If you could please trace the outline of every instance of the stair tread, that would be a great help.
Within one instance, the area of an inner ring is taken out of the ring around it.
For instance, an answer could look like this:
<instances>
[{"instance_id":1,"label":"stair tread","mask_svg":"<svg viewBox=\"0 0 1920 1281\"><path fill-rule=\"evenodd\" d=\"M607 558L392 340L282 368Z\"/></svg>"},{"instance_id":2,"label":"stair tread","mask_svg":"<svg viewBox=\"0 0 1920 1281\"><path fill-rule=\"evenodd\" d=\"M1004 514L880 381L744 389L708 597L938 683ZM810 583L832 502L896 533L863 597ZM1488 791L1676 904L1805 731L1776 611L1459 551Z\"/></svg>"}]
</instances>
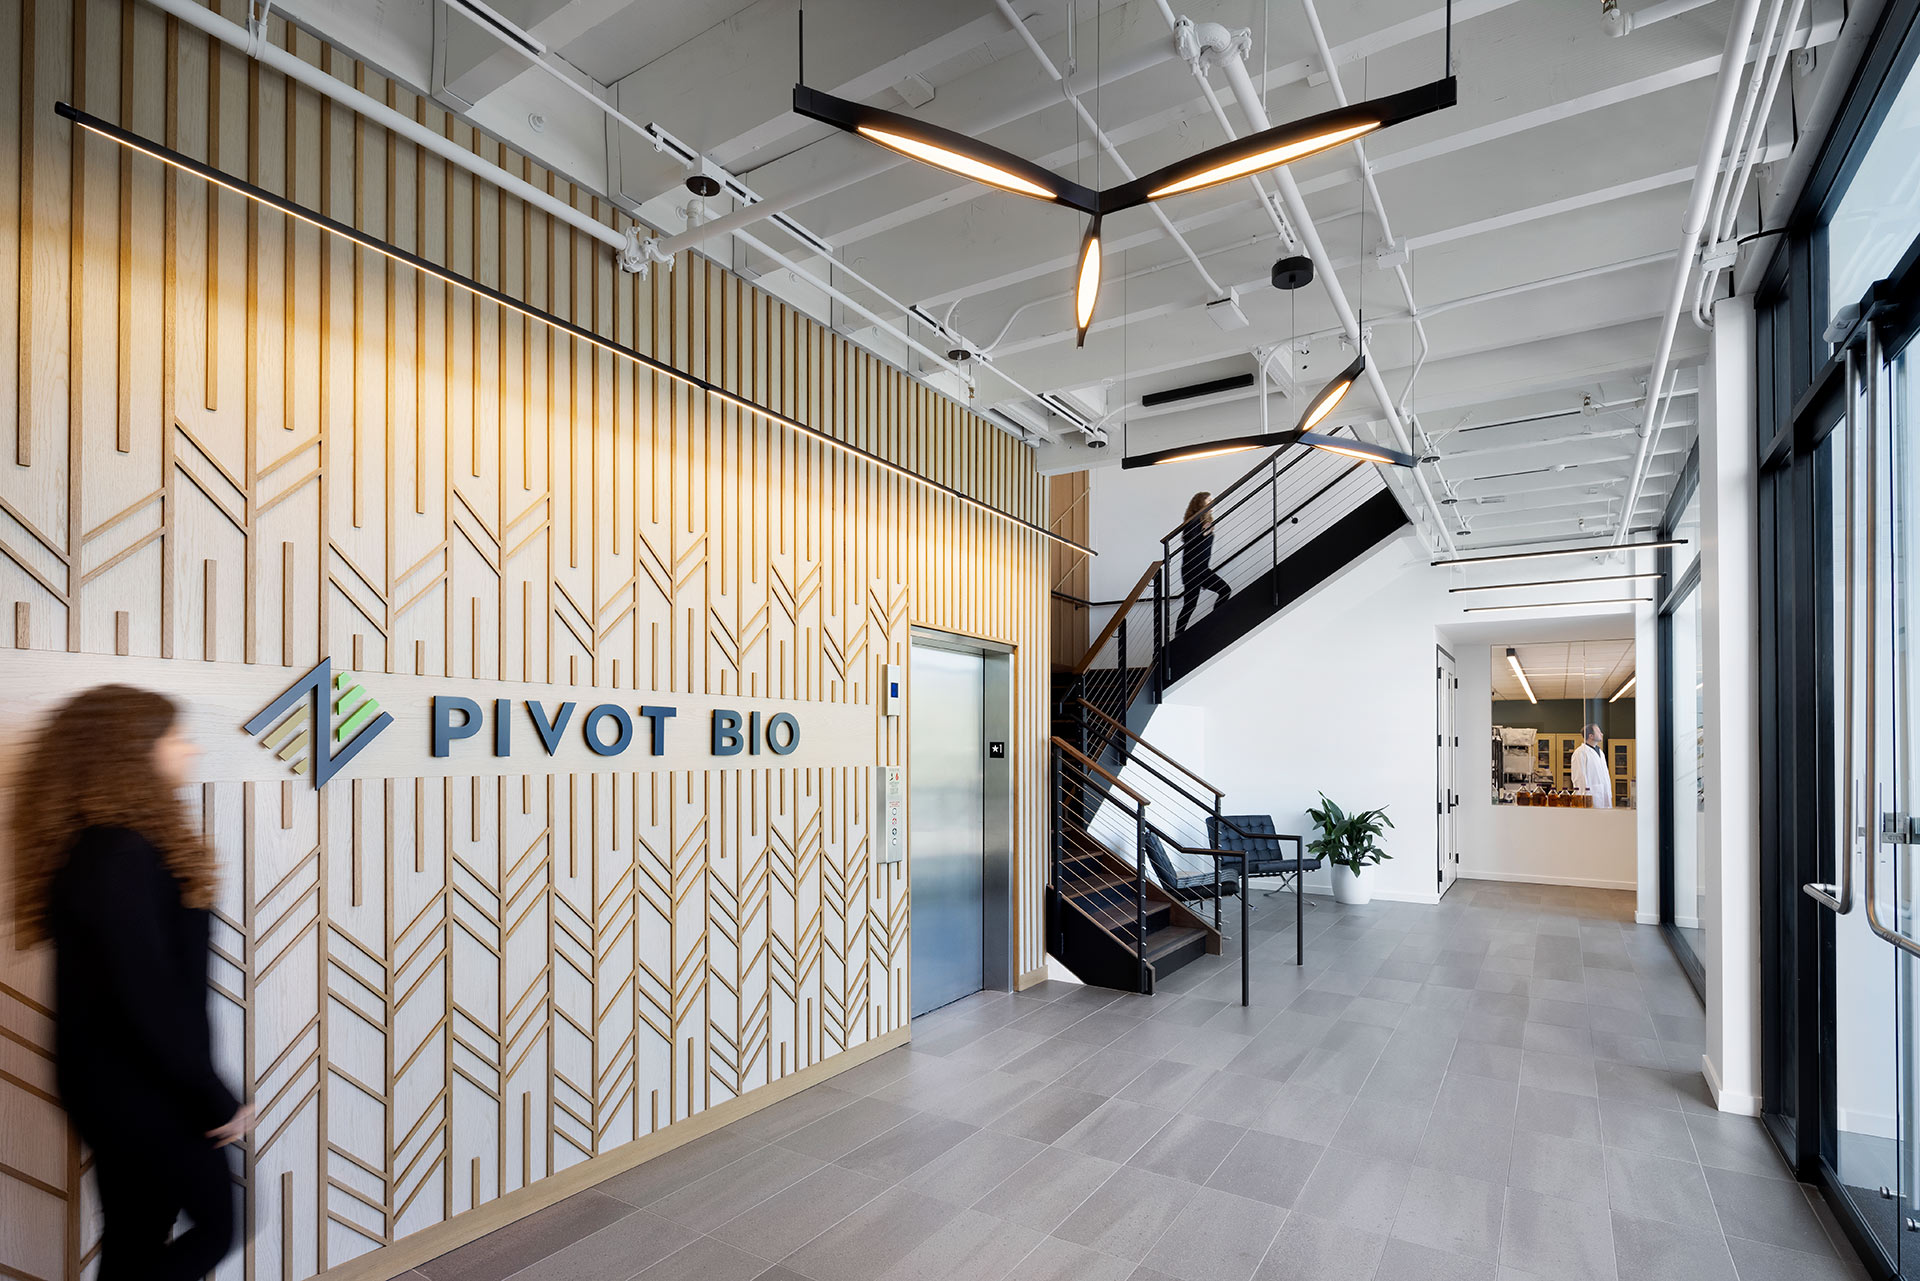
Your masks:
<instances>
[{"instance_id":1,"label":"stair tread","mask_svg":"<svg viewBox=\"0 0 1920 1281\"><path fill-rule=\"evenodd\" d=\"M1207 931L1194 927L1170 925L1148 933L1146 951L1149 960L1179 948L1197 939L1204 940Z\"/></svg>"}]
</instances>

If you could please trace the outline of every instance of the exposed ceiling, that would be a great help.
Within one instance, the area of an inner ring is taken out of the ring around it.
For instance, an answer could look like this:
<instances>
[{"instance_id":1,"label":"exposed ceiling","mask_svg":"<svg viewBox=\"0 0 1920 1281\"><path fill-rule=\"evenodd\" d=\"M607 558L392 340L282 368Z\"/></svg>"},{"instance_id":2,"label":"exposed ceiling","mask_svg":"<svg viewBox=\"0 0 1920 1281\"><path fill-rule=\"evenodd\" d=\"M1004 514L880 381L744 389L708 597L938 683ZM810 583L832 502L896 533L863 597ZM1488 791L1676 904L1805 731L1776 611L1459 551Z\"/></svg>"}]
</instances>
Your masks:
<instances>
[{"instance_id":1,"label":"exposed ceiling","mask_svg":"<svg viewBox=\"0 0 1920 1281\"><path fill-rule=\"evenodd\" d=\"M1656 524L1696 434L1695 386L1707 335L1683 319L1675 349L1676 391L1635 512L1623 512L1660 317L1734 0L1709 0L1619 37L1609 35L1598 0L1455 0L1453 44L1459 106L1373 135L1366 146L1381 200L1365 199L1355 148L1343 147L1292 167L1313 220L1369 330L1372 359L1417 432L1425 479L1461 549L1603 535ZM1352 358L1320 284L1287 295L1269 285L1271 264L1288 251L1277 216L1244 181L1162 203L1179 241L1144 208L1108 220L1106 288L1085 348L1075 349L1070 278L1084 223L1068 211L966 183L789 112L798 59L794 0L492 0L495 8L545 42L570 73L603 84L629 119L656 124L832 248L831 260L773 220L703 241L707 251L1033 438L1048 470L1117 464L1119 455L1254 430L1259 410L1251 388L1145 411L1142 394L1271 365L1279 384L1269 412L1290 424L1302 398ZM1253 32L1248 65L1276 122L1335 105L1302 0L1065 0L816 0L805 9L805 76L811 85L967 132L1097 186L1118 176L1028 41L1064 71L1127 165L1140 173L1223 141L1223 127L1169 33L1171 13ZM391 68L423 67L435 90L510 142L609 191L670 237L688 229L687 170L676 156L617 126L436 0L397 10L372 0L293 3L302 22L391 46L367 57ZM1319 0L1318 13L1345 91L1354 99L1410 87L1441 74L1443 0ZM1821 72L1817 60L1791 69L1763 163L1785 158L1790 96ZM1331 421L1382 440L1383 408L1363 388ZM1841 0L1811 0L1801 42L1820 46L1837 33ZM1096 450L1042 395L1109 429L1113 447ZM1247 326L1223 330L1205 309L1233 289ZM1210 80L1237 132L1250 128L1217 69ZM696 223L736 208L724 194L694 209ZM1405 473L1394 474L1403 502L1424 512ZM1426 349L1409 319L1410 301L1423 320ZM947 362L950 347L985 357Z\"/></svg>"},{"instance_id":2,"label":"exposed ceiling","mask_svg":"<svg viewBox=\"0 0 1920 1281\"><path fill-rule=\"evenodd\" d=\"M1511 647L1537 699L1544 701L1568 699L1609 699L1633 676L1635 668L1633 640L1587 640L1522 644ZM1526 700L1526 695L1507 658L1508 646L1494 645L1492 651L1492 700Z\"/></svg>"}]
</instances>

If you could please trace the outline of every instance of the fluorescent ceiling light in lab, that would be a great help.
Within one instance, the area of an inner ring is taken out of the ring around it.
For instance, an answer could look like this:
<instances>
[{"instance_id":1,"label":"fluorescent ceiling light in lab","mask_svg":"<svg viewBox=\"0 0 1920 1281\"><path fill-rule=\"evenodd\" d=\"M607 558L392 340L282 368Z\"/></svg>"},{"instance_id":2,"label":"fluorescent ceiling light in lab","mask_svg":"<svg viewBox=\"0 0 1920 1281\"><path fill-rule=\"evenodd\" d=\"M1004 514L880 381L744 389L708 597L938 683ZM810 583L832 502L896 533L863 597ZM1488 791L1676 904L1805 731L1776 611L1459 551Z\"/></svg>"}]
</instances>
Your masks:
<instances>
[{"instance_id":1,"label":"fluorescent ceiling light in lab","mask_svg":"<svg viewBox=\"0 0 1920 1281\"><path fill-rule=\"evenodd\" d=\"M1075 294L1076 347L1083 346L1093 315L1100 288L1102 263L1101 220L1096 216L1090 223L1082 244Z\"/></svg>"},{"instance_id":2,"label":"fluorescent ceiling light in lab","mask_svg":"<svg viewBox=\"0 0 1920 1281\"><path fill-rule=\"evenodd\" d=\"M1634 689L1637 682L1637 672L1608 699L1609 704L1617 701Z\"/></svg>"},{"instance_id":3,"label":"fluorescent ceiling light in lab","mask_svg":"<svg viewBox=\"0 0 1920 1281\"><path fill-rule=\"evenodd\" d=\"M1429 562L1437 567L1478 564L1487 564L1563 556L1607 554L1640 550L1669 549L1687 546L1686 539L1677 539L1648 542L1594 545L1568 548L1496 554L1473 557L1461 557Z\"/></svg>"},{"instance_id":4,"label":"fluorescent ceiling light in lab","mask_svg":"<svg viewBox=\"0 0 1920 1281\"><path fill-rule=\"evenodd\" d=\"M1537 704L1538 700L1520 663L1515 648L1509 647L1506 652L1506 660L1520 684L1530 703Z\"/></svg>"},{"instance_id":5,"label":"fluorescent ceiling light in lab","mask_svg":"<svg viewBox=\"0 0 1920 1281\"><path fill-rule=\"evenodd\" d=\"M1449 589L1450 594L1563 585L1650 580L1662 577L1659 572L1643 572L1622 574L1507 583L1495 583L1457 587Z\"/></svg>"}]
</instances>

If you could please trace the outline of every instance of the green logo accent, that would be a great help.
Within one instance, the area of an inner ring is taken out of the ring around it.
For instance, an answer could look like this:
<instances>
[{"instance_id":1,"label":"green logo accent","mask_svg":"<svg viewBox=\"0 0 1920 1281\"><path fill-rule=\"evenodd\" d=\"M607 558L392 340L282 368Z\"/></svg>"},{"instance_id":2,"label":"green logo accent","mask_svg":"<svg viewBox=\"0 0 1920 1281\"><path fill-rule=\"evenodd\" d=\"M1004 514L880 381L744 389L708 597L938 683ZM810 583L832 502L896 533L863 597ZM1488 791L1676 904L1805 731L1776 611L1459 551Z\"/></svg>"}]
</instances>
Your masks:
<instances>
[{"instance_id":1,"label":"green logo accent","mask_svg":"<svg viewBox=\"0 0 1920 1281\"><path fill-rule=\"evenodd\" d=\"M246 724L248 734L261 735L263 744L288 764L296 775L310 776L317 790L393 721L349 672L332 673L330 659L324 659Z\"/></svg>"}]
</instances>

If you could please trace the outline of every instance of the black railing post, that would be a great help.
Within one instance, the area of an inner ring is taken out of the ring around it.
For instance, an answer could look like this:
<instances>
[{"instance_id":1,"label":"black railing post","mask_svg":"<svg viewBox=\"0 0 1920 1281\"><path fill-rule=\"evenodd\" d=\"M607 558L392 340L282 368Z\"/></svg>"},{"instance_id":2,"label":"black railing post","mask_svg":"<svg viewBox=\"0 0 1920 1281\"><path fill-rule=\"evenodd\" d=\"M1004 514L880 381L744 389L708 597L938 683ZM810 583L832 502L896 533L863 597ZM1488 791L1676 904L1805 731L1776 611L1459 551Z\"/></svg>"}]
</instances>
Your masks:
<instances>
[{"instance_id":1,"label":"black railing post","mask_svg":"<svg viewBox=\"0 0 1920 1281\"><path fill-rule=\"evenodd\" d=\"M1250 950L1251 946L1249 896L1244 869L1251 854L1243 854L1243 872L1240 882L1242 942L1241 972L1242 984L1242 1007L1250 1006Z\"/></svg>"},{"instance_id":2,"label":"black railing post","mask_svg":"<svg viewBox=\"0 0 1920 1281\"><path fill-rule=\"evenodd\" d=\"M1117 633L1116 672L1118 679L1118 688L1116 692L1116 702L1120 705L1115 718L1125 724L1127 711L1126 704L1129 686L1127 658L1127 635L1131 619L1129 610L1128 616L1124 614Z\"/></svg>"},{"instance_id":3,"label":"black railing post","mask_svg":"<svg viewBox=\"0 0 1920 1281\"><path fill-rule=\"evenodd\" d=\"M1278 500L1278 472L1270 462L1270 474L1268 479L1271 501L1270 539L1271 569L1270 578L1275 606L1276 610L1280 603L1280 589L1277 571L1279 560L1277 545L1279 525Z\"/></svg>"},{"instance_id":4,"label":"black railing post","mask_svg":"<svg viewBox=\"0 0 1920 1281\"><path fill-rule=\"evenodd\" d=\"M1139 803L1136 808L1136 948L1138 964L1138 991L1144 995L1149 991L1148 968L1145 946L1145 871L1148 834L1145 803Z\"/></svg>"},{"instance_id":5,"label":"black railing post","mask_svg":"<svg viewBox=\"0 0 1920 1281\"><path fill-rule=\"evenodd\" d=\"M1165 656L1166 642L1165 593L1167 574L1164 557L1155 576L1154 597L1154 623L1152 671L1152 697L1155 704L1163 700L1166 683L1166 667Z\"/></svg>"},{"instance_id":6,"label":"black railing post","mask_svg":"<svg viewBox=\"0 0 1920 1281\"><path fill-rule=\"evenodd\" d=\"M1222 920L1221 891L1222 886L1221 867L1221 859L1217 853L1213 856L1214 872L1214 924L1217 935L1221 930ZM1218 820L1220 813L1220 798L1216 792L1212 813L1215 822L1208 829L1208 847L1217 849L1220 837ZM1243 897L1245 892L1245 876L1243 867L1238 883Z\"/></svg>"},{"instance_id":7,"label":"black railing post","mask_svg":"<svg viewBox=\"0 0 1920 1281\"><path fill-rule=\"evenodd\" d=\"M1054 930L1055 952L1060 953L1065 951L1061 881L1061 854L1064 840L1063 811L1063 779L1062 754L1057 744L1051 748L1051 807L1052 826L1050 846L1051 878L1050 905Z\"/></svg>"}]
</instances>

